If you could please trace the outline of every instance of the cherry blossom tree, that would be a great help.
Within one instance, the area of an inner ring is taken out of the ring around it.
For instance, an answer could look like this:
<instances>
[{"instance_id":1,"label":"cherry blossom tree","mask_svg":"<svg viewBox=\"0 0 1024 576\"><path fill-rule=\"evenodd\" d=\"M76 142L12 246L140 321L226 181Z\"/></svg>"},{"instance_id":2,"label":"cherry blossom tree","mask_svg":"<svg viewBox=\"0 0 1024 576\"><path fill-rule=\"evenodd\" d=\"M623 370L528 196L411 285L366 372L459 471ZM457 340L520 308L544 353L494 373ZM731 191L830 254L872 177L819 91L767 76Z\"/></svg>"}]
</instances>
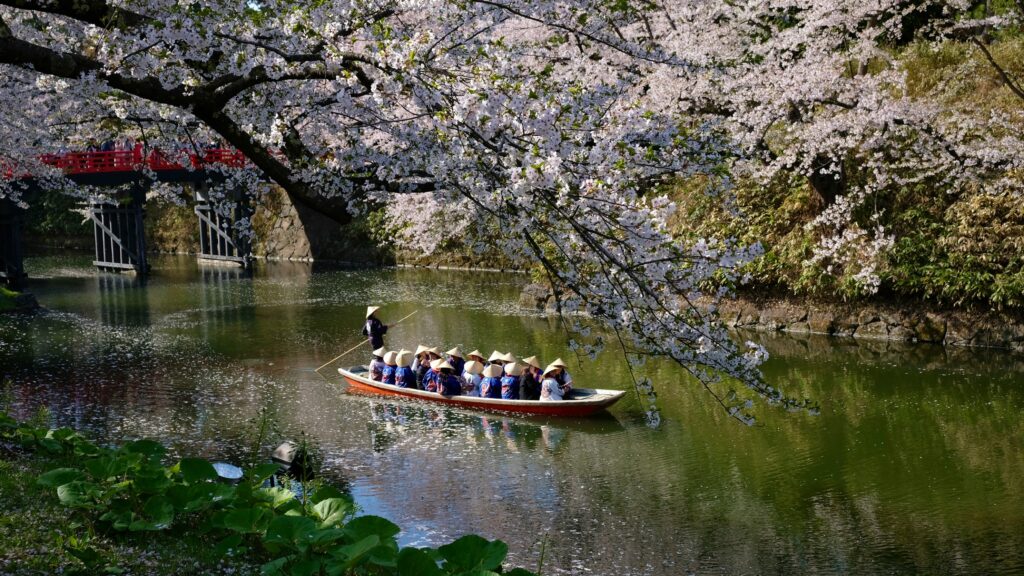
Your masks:
<instances>
[{"instance_id":1,"label":"cherry blossom tree","mask_svg":"<svg viewBox=\"0 0 1024 576\"><path fill-rule=\"evenodd\" d=\"M716 319L715 304L758 250L728 241L674 239L665 224L676 207L657 191L665 180L699 174L720 178L768 179L782 170L803 173L829 205L818 221L826 229L818 258L858 267L866 285L873 283L872 257L888 243L885 230L859 228L850 215L878 188L926 176L953 188L982 177L992 187L1015 187L1021 148L1013 117L972 118L906 97L903 76L887 47L912 37L940 41L979 24L964 1L779 1L741 2L586 0L357 0L228 2L0 0L0 157L47 179L61 178L36 158L40 150L126 135L165 150L220 139L248 156L252 169L232 171L233 183L255 187L258 178L270 178L297 201L344 223L371 206L385 205L408 246L426 251L453 235L483 241L517 259L539 262L557 296L561 313L580 351L595 353L606 343L577 320L577 311L601 323L636 365L648 354L669 357L693 375L737 420L753 422L742 400L722 393L722 378L740 381L768 401L802 406L759 377L764 351L752 344L736 345ZM851 161L865 177L852 184L843 172ZM0 194L17 195L16 177L0 184ZM989 27L1013 25L1010 17L982 20ZM650 383L637 374L638 391L653 393Z\"/></svg>"}]
</instances>

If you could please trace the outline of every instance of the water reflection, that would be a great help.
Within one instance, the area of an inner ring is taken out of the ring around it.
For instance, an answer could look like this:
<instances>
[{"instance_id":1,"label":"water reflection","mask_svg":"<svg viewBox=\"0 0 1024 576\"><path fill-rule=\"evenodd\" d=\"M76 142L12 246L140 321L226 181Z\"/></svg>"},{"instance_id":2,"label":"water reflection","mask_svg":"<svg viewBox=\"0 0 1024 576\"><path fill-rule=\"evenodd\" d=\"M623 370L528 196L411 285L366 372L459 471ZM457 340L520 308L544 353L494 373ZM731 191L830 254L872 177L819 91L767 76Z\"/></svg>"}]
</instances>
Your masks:
<instances>
[{"instance_id":1,"label":"water reflection","mask_svg":"<svg viewBox=\"0 0 1024 576\"><path fill-rule=\"evenodd\" d=\"M276 434L265 447L304 435L323 451L327 477L349 479L359 506L401 524L403 542L437 545L471 531L508 541L517 564L534 567L546 536L546 574L923 573L1024 573L1024 419L1024 363L1009 353L753 334L773 355L763 369L767 378L789 394L819 399L823 413L816 417L759 407L760 427L739 427L674 366L652 362L643 368L657 386L664 422L659 430L648 429L634 395L628 395L604 418L577 420L509 417L349 393L338 377L323 379L311 370L361 340L359 329L366 303L382 304L390 320L420 310L413 319L389 332L388 346L412 348L419 343L506 350L549 358L565 354L565 344L551 320L514 312L519 278L449 272L380 270L362 272L264 264L249 278L229 269L200 270L188 259L154 259L154 274L147 286L103 286L85 257L77 274L61 275L72 266L63 258L33 288L48 311L36 318L0 317L0 377L11 378L3 397L22 418L47 405L56 423L84 427L100 438L158 437L180 451L233 461L251 447L254 423L263 410L273 418ZM626 388L630 379L619 358L612 354L571 367L577 380L589 386ZM366 361L356 352L344 364Z\"/></svg>"}]
</instances>

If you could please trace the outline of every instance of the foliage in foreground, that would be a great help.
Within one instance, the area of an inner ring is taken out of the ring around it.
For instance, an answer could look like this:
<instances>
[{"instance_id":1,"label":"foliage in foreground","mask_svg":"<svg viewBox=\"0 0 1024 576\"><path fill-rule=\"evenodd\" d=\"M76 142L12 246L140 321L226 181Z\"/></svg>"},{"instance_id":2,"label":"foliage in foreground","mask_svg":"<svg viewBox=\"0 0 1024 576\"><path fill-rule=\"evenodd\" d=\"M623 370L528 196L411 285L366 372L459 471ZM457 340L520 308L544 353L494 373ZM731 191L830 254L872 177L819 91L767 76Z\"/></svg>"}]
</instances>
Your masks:
<instances>
[{"instance_id":1,"label":"foliage in foreground","mask_svg":"<svg viewBox=\"0 0 1024 576\"><path fill-rule=\"evenodd\" d=\"M167 449L152 440L137 440L116 448L99 447L68 428L51 430L19 423L0 412L0 442L56 459L67 465L40 474L37 484L55 490L60 503L72 510L71 533L63 544L66 552L81 561L83 574L118 573L122 570L88 542L98 532L130 538L137 534L156 533L199 535L205 542L213 543L212 555L261 560L263 574L296 576L364 574L395 575L493 575L528 576L533 573L518 568L505 572L501 566L507 554L507 544L470 534L439 548L399 547L396 538L400 527L378 516L357 516L352 499L331 487L302 484L299 497L289 489L263 485L277 468L276 464L258 465L247 470L238 485L221 483L211 462L196 458L183 458L169 467L162 464Z\"/></svg>"}]
</instances>

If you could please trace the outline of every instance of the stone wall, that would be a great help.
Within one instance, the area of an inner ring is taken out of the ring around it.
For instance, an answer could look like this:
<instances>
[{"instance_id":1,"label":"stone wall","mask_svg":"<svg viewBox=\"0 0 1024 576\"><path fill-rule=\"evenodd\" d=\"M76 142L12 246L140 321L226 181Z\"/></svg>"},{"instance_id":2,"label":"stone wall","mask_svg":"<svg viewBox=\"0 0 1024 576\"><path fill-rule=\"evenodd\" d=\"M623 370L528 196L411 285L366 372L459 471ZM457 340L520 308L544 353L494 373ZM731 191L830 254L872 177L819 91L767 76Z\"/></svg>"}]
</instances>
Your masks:
<instances>
[{"instance_id":1,"label":"stone wall","mask_svg":"<svg viewBox=\"0 0 1024 576\"><path fill-rule=\"evenodd\" d=\"M1024 317L1016 312L923 309L919 306L904 307L888 304L835 304L780 299L758 301L747 297L723 301L719 308L720 317L727 326L738 329L795 334L821 334L855 339L934 343L955 346L1005 348L1024 352ZM520 294L520 305L532 309L553 311L554 299L547 287L531 283Z\"/></svg>"}]
</instances>

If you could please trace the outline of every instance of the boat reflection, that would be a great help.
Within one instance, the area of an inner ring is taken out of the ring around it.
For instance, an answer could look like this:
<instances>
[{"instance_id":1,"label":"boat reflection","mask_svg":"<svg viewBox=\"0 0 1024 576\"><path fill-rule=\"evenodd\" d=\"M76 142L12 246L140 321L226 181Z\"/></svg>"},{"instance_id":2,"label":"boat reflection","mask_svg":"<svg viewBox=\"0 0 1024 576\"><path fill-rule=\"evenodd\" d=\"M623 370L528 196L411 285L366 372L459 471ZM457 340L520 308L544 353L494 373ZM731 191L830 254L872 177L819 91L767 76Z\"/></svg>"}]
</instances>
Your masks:
<instances>
[{"instance_id":1,"label":"boat reflection","mask_svg":"<svg viewBox=\"0 0 1024 576\"><path fill-rule=\"evenodd\" d=\"M531 451L541 448L554 452L562 446L570 434L600 434L624 431L622 423L609 412L586 418L521 417L479 413L410 402L383 401L376 398L365 398L369 415L367 423L372 449L378 453L386 451L407 437L463 438L481 445L504 445L510 452Z\"/></svg>"}]
</instances>

